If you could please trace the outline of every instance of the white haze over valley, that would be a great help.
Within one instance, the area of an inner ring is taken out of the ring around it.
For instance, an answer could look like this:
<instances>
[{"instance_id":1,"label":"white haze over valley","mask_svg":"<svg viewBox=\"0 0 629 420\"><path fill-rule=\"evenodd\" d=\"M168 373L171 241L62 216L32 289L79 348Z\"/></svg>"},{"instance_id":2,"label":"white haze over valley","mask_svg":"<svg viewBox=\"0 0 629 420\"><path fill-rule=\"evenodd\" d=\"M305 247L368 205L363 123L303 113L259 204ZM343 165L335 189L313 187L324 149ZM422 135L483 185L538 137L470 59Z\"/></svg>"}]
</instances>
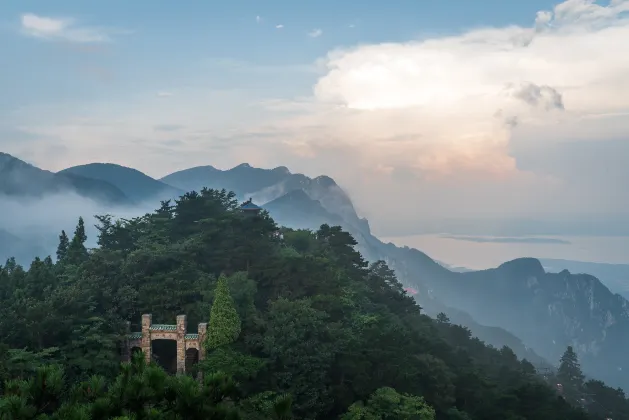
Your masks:
<instances>
[{"instance_id":1,"label":"white haze over valley","mask_svg":"<svg viewBox=\"0 0 629 420\"><path fill-rule=\"evenodd\" d=\"M93 216L98 215L110 214L116 218L130 218L140 216L159 207L159 201L133 206L109 206L70 192L47 195L41 198L18 198L0 195L0 231L4 230L22 241L29 246L40 248L48 252L43 255L37 255L42 258L50 255L54 258L59 236L63 229L71 239L79 218L83 217L88 238L86 246L95 248L97 239L97 230L94 225L98 222ZM9 243L3 246L10 250L13 244ZM26 264L30 261L21 261Z\"/></svg>"}]
</instances>

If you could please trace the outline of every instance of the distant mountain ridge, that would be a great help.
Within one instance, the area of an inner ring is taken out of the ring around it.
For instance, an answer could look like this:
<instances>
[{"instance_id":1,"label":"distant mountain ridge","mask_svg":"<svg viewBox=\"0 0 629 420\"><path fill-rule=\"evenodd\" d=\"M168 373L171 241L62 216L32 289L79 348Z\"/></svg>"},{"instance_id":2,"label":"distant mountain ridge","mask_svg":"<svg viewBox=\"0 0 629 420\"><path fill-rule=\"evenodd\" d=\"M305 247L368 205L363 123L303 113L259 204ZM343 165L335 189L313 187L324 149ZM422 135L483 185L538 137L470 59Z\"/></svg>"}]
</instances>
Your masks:
<instances>
[{"instance_id":1,"label":"distant mountain ridge","mask_svg":"<svg viewBox=\"0 0 629 420\"><path fill-rule=\"evenodd\" d=\"M62 175L71 174L106 182L114 186L137 202L142 202L150 200L154 202L161 200L179 197L186 192L173 187L163 182L154 179L135 169L111 163L92 163L71 167L63 170L56 173Z\"/></svg>"},{"instance_id":2,"label":"distant mountain ridge","mask_svg":"<svg viewBox=\"0 0 629 420\"><path fill-rule=\"evenodd\" d=\"M15 197L30 197L35 198L53 194L68 193L74 193L99 202L111 204L128 204L132 202L120 189L105 181L73 174L57 174L38 168L8 154L0 152L0 194Z\"/></svg>"}]
</instances>

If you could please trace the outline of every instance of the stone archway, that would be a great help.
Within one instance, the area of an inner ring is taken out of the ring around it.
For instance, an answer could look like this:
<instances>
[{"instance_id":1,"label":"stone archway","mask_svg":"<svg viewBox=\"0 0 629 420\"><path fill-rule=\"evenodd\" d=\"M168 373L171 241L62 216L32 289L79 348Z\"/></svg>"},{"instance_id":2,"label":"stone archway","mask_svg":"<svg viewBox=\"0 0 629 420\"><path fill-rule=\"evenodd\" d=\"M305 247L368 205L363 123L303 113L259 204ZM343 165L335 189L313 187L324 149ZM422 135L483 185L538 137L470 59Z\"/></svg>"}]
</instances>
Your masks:
<instances>
[{"instance_id":1,"label":"stone archway","mask_svg":"<svg viewBox=\"0 0 629 420\"><path fill-rule=\"evenodd\" d=\"M182 374L186 372L186 365L195 366L199 361L204 359L205 354L202 344L205 340L207 332L207 323L198 323L198 333L187 333L187 320L185 315L177 315L176 324L153 324L151 314L142 314L142 331L128 333L123 352L123 358L128 361L131 357L131 349L140 348L147 362L155 362L162 366L167 372ZM189 352L186 350L195 350Z\"/></svg>"}]
</instances>

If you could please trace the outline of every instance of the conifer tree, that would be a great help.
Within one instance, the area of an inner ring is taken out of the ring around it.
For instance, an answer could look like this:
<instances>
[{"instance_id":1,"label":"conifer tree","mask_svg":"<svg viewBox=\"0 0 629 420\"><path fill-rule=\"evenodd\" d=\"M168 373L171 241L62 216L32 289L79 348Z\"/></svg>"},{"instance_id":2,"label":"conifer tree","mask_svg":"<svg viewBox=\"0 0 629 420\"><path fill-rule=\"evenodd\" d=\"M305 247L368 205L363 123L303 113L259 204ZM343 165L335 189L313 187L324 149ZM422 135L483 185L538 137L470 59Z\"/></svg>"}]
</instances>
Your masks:
<instances>
[{"instance_id":1,"label":"conifer tree","mask_svg":"<svg viewBox=\"0 0 629 420\"><path fill-rule=\"evenodd\" d=\"M235 307L234 301L230 293L227 278L222 274L218 280L210 315L209 326L206 347L210 351L233 342L240 336L241 329L241 321Z\"/></svg>"},{"instance_id":2,"label":"conifer tree","mask_svg":"<svg viewBox=\"0 0 629 420\"><path fill-rule=\"evenodd\" d=\"M74 236L68 247L67 254L67 258L69 263L74 264L79 264L87 259L88 255L85 245L87 238L85 231L84 221L82 217L79 217L79 221L75 230Z\"/></svg>"},{"instance_id":3,"label":"conifer tree","mask_svg":"<svg viewBox=\"0 0 629 420\"><path fill-rule=\"evenodd\" d=\"M580 367L577 355L574 351L572 346L568 346L560 360L560 365L557 372L557 378L562 385L565 395L569 398L575 400L579 398L581 389L582 389L584 381L584 376Z\"/></svg>"},{"instance_id":4,"label":"conifer tree","mask_svg":"<svg viewBox=\"0 0 629 420\"><path fill-rule=\"evenodd\" d=\"M445 313L441 312L437 315L436 320L437 322L442 324L446 324L450 323L450 319L449 318Z\"/></svg>"},{"instance_id":5,"label":"conifer tree","mask_svg":"<svg viewBox=\"0 0 629 420\"><path fill-rule=\"evenodd\" d=\"M68 251L69 245L69 239L67 235L63 229L59 238L59 242L56 253L57 258L57 262L59 262L63 260L66 256Z\"/></svg>"}]
</instances>

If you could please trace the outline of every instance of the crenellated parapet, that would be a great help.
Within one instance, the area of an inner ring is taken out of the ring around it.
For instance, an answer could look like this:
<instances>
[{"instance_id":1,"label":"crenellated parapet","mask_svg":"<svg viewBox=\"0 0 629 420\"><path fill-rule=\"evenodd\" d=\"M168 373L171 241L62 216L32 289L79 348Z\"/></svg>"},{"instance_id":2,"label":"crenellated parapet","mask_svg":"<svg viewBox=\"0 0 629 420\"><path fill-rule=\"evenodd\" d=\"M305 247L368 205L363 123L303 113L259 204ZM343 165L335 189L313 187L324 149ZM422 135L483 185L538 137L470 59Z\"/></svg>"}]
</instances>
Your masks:
<instances>
[{"instance_id":1,"label":"crenellated parapet","mask_svg":"<svg viewBox=\"0 0 629 420\"><path fill-rule=\"evenodd\" d=\"M152 314L144 314L142 317L142 331L138 332L129 332L126 344L127 348L125 353L128 360L130 357L131 349L136 348L141 349L147 362L150 362L152 358L152 340L172 340L177 342L177 374L185 373L186 365L186 352L191 349L198 351L198 360L204 360L205 353L202 345L205 340L207 332L207 323L200 323L198 326L198 334L187 334L187 319L186 315L179 315L176 319L176 324L152 324Z\"/></svg>"}]
</instances>

